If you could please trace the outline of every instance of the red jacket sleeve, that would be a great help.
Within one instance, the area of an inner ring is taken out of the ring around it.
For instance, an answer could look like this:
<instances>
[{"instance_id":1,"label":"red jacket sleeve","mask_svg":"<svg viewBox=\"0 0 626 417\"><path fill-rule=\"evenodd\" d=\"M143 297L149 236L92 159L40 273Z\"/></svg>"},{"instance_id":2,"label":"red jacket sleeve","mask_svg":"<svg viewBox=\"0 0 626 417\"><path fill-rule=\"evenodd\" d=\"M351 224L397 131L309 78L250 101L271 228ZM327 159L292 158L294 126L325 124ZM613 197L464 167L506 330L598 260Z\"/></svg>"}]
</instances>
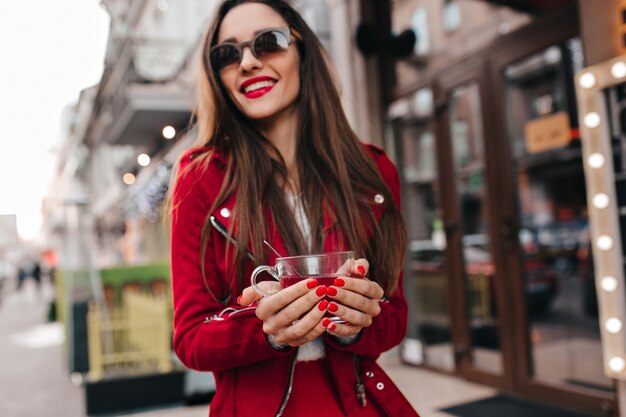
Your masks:
<instances>
[{"instance_id":1,"label":"red jacket sleeve","mask_svg":"<svg viewBox=\"0 0 626 417\"><path fill-rule=\"evenodd\" d=\"M270 346L262 330L262 323L255 315L253 309L240 309L231 297L227 306L217 300L224 292L229 293L231 277L226 277L217 265L217 259L223 260L226 240L213 230L209 235L205 264L206 285L201 273L200 262L201 233L211 205L210 196L215 196L221 184L222 172L213 167L188 169L190 155L181 160L172 195L171 232L171 267L174 313L174 328L173 347L180 360L189 368L205 371L218 371L247 365L274 356L286 354L277 351Z\"/></svg>"},{"instance_id":2,"label":"red jacket sleeve","mask_svg":"<svg viewBox=\"0 0 626 417\"><path fill-rule=\"evenodd\" d=\"M373 318L372 324L363 330L359 339L354 343L346 346L339 343L332 337L328 337L330 343L338 349L350 351L360 355L375 357L399 344L404 338L406 334L408 311L403 289L403 274L400 273L397 291L392 295L388 295L386 299L380 302L381 311L379 315ZM400 185L397 169L380 148L368 145L369 150L375 161L384 180L388 186L397 208L401 210Z\"/></svg>"}]
</instances>

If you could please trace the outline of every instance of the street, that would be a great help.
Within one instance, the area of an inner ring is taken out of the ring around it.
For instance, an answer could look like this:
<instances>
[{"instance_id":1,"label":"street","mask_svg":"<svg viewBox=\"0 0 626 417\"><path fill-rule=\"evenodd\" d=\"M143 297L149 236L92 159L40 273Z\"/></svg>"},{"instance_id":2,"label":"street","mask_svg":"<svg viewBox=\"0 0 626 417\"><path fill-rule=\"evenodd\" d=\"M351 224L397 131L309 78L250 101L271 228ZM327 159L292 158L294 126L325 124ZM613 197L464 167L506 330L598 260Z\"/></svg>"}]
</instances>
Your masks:
<instances>
[{"instance_id":1,"label":"street","mask_svg":"<svg viewBox=\"0 0 626 417\"><path fill-rule=\"evenodd\" d=\"M13 282L9 281L3 290L2 302L0 306L0 381L0 413L3 417L50 416L78 417L83 415L83 398L81 389L72 384L63 364L63 331L60 323L47 323L49 301L54 297L51 285L46 281L37 289L33 280L28 279L18 293Z\"/></svg>"}]
</instances>

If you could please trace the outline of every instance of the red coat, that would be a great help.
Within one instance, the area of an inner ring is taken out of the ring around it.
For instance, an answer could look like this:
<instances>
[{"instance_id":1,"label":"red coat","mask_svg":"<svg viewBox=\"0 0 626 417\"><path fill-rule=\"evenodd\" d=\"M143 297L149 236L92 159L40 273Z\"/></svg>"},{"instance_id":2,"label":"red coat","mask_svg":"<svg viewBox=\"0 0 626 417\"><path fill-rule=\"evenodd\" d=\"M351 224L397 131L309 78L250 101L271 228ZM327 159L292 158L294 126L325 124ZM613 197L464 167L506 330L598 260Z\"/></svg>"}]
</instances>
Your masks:
<instances>
[{"instance_id":1,"label":"red coat","mask_svg":"<svg viewBox=\"0 0 626 417\"><path fill-rule=\"evenodd\" d=\"M191 170L185 169L193 158L207 149L195 149L186 153L181 161L173 194L171 261L174 308L174 350L182 362L189 368L214 372L217 388L209 410L212 417L265 417L275 416L285 399L297 349L278 352L268 342L253 308L242 308L234 302L239 294L231 294L226 249L231 243L213 227L209 237L205 263L207 280L212 293L219 297L229 298L224 305L208 293L204 285L199 266L200 239L203 223L224 179L224 156L214 154L208 167L195 167ZM417 416L408 402L375 361L378 356L401 342L406 332L407 308L400 280L398 293L381 302L381 312L369 327L364 329L358 341L348 346L339 345L332 336L324 335L326 356L341 406L347 417L358 404L356 392L357 376L352 365L355 359L359 369L358 376L364 385L368 400L375 401L390 417ZM389 187L399 208L400 200L398 173L393 165L380 148L368 145L368 150ZM229 217L235 203L234 194L211 214L230 231ZM338 228L333 228L328 234L324 245L325 251L346 250L336 246ZM285 253L284 246L276 231L268 240L280 253Z\"/></svg>"}]
</instances>

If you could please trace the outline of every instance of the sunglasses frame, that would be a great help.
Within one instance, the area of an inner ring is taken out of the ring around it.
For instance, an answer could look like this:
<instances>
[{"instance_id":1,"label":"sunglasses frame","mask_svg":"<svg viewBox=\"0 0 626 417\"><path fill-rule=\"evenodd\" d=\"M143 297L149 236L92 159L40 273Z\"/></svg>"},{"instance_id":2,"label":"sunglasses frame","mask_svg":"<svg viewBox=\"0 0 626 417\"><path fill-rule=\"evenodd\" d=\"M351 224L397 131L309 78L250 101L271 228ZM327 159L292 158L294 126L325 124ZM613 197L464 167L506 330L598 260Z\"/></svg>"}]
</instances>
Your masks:
<instances>
[{"instance_id":1,"label":"sunglasses frame","mask_svg":"<svg viewBox=\"0 0 626 417\"><path fill-rule=\"evenodd\" d=\"M250 51L256 59L263 59L258 56L254 47L254 43L259 37L271 32L279 32L287 38L287 48L292 44L294 39L299 40L301 39L298 32L287 26L283 26L281 27L273 27L264 29L255 34L250 40L239 43L233 42L223 42L213 46L207 55L207 59L210 67L214 69L214 71L219 72L230 65L227 65L219 69L213 67L211 59L211 56L216 49L225 46L230 46L235 48L239 54L238 64L241 64L243 57L245 47L249 47Z\"/></svg>"}]
</instances>

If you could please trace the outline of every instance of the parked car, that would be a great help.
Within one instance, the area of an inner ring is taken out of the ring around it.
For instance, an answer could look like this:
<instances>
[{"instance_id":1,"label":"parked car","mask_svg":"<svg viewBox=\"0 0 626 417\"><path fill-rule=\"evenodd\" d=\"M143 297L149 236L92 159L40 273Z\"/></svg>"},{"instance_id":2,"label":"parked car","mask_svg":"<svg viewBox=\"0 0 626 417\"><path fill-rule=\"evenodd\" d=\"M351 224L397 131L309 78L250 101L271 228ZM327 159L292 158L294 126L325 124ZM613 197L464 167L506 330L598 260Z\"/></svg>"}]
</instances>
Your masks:
<instances>
[{"instance_id":1,"label":"parked car","mask_svg":"<svg viewBox=\"0 0 626 417\"><path fill-rule=\"evenodd\" d=\"M558 291L558 276L547 262L537 254L524 252L522 256L526 300L529 313L534 314L542 314L548 311ZM491 309L495 308L495 301L492 278L496 271L489 245L488 237L484 234L464 235L463 242L464 246L463 253L465 264L465 273L469 276L489 276L490 299ZM443 272L445 260L444 250L434 246L431 240L410 241L409 250L412 262L411 268L415 271L434 272Z\"/></svg>"}]
</instances>

